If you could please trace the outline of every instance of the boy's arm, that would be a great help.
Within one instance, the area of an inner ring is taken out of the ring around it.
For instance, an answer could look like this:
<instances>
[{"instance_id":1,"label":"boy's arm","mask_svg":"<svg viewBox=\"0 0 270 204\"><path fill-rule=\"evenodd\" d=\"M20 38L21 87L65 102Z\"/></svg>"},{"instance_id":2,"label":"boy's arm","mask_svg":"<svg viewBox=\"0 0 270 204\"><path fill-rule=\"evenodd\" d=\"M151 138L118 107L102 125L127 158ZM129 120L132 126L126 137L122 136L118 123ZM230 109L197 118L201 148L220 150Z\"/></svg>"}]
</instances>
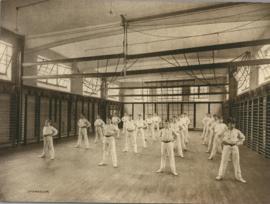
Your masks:
<instances>
[{"instance_id":1,"label":"boy's arm","mask_svg":"<svg viewBox=\"0 0 270 204\"><path fill-rule=\"evenodd\" d=\"M51 136L56 136L58 133L58 131L55 127L51 126L51 127L53 131L53 135Z\"/></svg>"}]
</instances>

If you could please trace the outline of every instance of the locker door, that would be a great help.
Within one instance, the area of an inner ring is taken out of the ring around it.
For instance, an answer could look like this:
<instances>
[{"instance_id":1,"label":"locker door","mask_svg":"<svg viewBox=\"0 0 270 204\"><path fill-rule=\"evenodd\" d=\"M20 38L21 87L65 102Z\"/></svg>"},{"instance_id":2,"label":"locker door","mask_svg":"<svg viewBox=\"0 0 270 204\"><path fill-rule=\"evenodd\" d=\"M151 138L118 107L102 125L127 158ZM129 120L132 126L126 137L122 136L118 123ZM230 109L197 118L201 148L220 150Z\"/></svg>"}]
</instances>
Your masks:
<instances>
[{"instance_id":1,"label":"locker door","mask_svg":"<svg viewBox=\"0 0 270 204\"><path fill-rule=\"evenodd\" d=\"M27 124L26 130L27 136L27 143L32 143L37 142L37 135L35 135L35 128L34 130L35 124L35 96L28 96L27 99L27 114L26 112Z\"/></svg>"},{"instance_id":2,"label":"locker door","mask_svg":"<svg viewBox=\"0 0 270 204\"><path fill-rule=\"evenodd\" d=\"M258 142L259 126L259 107L258 98L257 98L253 100L253 110L252 125L253 123L252 132L252 150L258 151Z\"/></svg>"},{"instance_id":3,"label":"locker door","mask_svg":"<svg viewBox=\"0 0 270 204\"><path fill-rule=\"evenodd\" d=\"M41 97L40 102L40 137L41 135L40 140L43 140L42 133L44 125L46 120L49 119L49 98L43 97ZM55 126L55 123L52 124Z\"/></svg>"},{"instance_id":4,"label":"locker door","mask_svg":"<svg viewBox=\"0 0 270 204\"><path fill-rule=\"evenodd\" d=\"M75 126L77 122L76 121L76 109L75 105L76 107L75 101L71 101L69 102L70 106L70 129L69 134L70 136L74 136L76 133L76 128Z\"/></svg>"},{"instance_id":5,"label":"locker door","mask_svg":"<svg viewBox=\"0 0 270 204\"><path fill-rule=\"evenodd\" d=\"M68 104L67 100L63 100L62 98L61 103L61 137L67 137L67 128L68 112Z\"/></svg>"},{"instance_id":6,"label":"locker door","mask_svg":"<svg viewBox=\"0 0 270 204\"><path fill-rule=\"evenodd\" d=\"M261 154L265 155L265 140L266 128L265 130L266 124L266 112L265 110L266 106L265 101L266 103L265 97L260 97L259 100L259 125L258 130L259 128L258 139L258 152Z\"/></svg>"},{"instance_id":7,"label":"locker door","mask_svg":"<svg viewBox=\"0 0 270 204\"><path fill-rule=\"evenodd\" d=\"M247 131L248 141L247 139L247 144L249 148L252 148L252 101L250 101L252 100L248 101L248 120Z\"/></svg>"},{"instance_id":8,"label":"locker door","mask_svg":"<svg viewBox=\"0 0 270 204\"><path fill-rule=\"evenodd\" d=\"M270 95L267 96L266 107L266 141L265 145L266 157L269 158L270 158Z\"/></svg>"},{"instance_id":9,"label":"locker door","mask_svg":"<svg viewBox=\"0 0 270 204\"><path fill-rule=\"evenodd\" d=\"M9 94L2 94L1 92L0 97L0 134L0 144L4 144L11 143L10 132L10 110L11 98Z\"/></svg>"}]
</instances>

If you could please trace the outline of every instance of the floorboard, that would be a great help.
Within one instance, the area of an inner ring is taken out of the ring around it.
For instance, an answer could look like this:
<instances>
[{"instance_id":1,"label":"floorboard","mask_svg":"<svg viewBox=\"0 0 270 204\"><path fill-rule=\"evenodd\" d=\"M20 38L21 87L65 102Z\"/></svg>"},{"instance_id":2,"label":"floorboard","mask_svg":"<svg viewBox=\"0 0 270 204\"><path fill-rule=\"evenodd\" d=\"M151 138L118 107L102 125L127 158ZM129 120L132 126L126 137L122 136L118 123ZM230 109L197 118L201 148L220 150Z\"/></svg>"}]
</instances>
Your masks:
<instances>
[{"instance_id":1,"label":"floorboard","mask_svg":"<svg viewBox=\"0 0 270 204\"><path fill-rule=\"evenodd\" d=\"M185 153L185 158L176 157L176 166L179 176L175 177L168 172L161 174L153 173L159 168L160 160L160 145L157 141L146 149L141 148L141 142L138 155L122 152L123 144L123 139L117 140L117 149L119 164L119 168L113 168L110 159L108 165L104 167L97 166L102 156L102 148L101 144L94 145L91 138L91 146L89 150L72 148L76 140L61 141L55 144L56 154L56 160L41 159L37 157L41 152L41 145L31 145L17 149L11 149L1 153L0 160L0 200L15 202L19 201L46 202L52 202L56 201L63 202L122 202L151 203L155 202L164 203L236 203L240 204L269 203L270 199L269 189L270 185L270 160L264 158L260 155L243 146L240 150L243 177L248 181L244 184L234 181L232 164L230 163L225 179L220 182L215 180L219 165L220 155L212 161L207 161L206 147L201 145L200 132L190 132L191 138L189 151Z\"/></svg>"}]
</instances>

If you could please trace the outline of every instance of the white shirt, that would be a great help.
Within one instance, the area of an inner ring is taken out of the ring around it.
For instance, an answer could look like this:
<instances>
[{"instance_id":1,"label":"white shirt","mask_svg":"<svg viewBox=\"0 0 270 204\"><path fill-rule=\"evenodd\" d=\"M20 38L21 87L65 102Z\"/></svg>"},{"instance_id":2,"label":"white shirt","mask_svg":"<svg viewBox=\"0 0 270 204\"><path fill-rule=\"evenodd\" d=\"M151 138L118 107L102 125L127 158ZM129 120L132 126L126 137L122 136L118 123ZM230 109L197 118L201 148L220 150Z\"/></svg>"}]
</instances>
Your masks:
<instances>
[{"instance_id":1,"label":"white shirt","mask_svg":"<svg viewBox=\"0 0 270 204\"><path fill-rule=\"evenodd\" d=\"M177 132L179 131L179 124L176 122L175 124L174 122L170 124L171 129Z\"/></svg>"},{"instance_id":2,"label":"white shirt","mask_svg":"<svg viewBox=\"0 0 270 204\"><path fill-rule=\"evenodd\" d=\"M141 128L143 128L145 125L145 121L143 119L140 119L136 120L136 124L135 122L136 127Z\"/></svg>"},{"instance_id":3,"label":"white shirt","mask_svg":"<svg viewBox=\"0 0 270 204\"><path fill-rule=\"evenodd\" d=\"M228 129L227 125L223 123L217 123L214 128L215 135L216 134L221 134Z\"/></svg>"},{"instance_id":4,"label":"white shirt","mask_svg":"<svg viewBox=\"0 0 270 204\"><path fill-rule=\"evenodd\" d=\"M206 125L210 119L209 117L205 116L202 121L203 125Z\"/></svg>"},{"instance_id":5,"label":"white shirt","mask_svg":"<svg viewBox=\"0 0 270 204\"><path fill-rule=\"evenodd\" d=\"M78 124L79 128L86 128L91 126L90 122L86 119L79 119Z\"/></svg>"},{"instance_id":6,"label":"white shirt","mask_svg":"<svg viewBox=\"0 0 270 204\"><path fill-rule=\"evenodd\" d=\"M228 129L224 134L224 136L223 141L224 141L231 144L243 144L243 143L245 139L245 137L243 133L239 130L234 128L235 129L230 130Z\"/></svg>"},{"instance_id":7,"label":"white shirt","mask_svg":"<svg viewBox=\"0 0 270 204\"><path fill-rule=\"evenodd\" d=\"M190 119L189 118L185 116L184 118L183 116L183 120L186 126L188 126L190 123Z\"/></svg>"},{"instance_id":8,"label":"white shirt","mask_svg":"<svg viewBox=\"0 0 270 204\"><path fill-rule=\"evenodd\" d=\"M52 126L44 126L43 129L43 136L54 136L58 134L58 130Z\"/></svg>"},{"instance_id":9,"label":"white shirt","mask_svg":"<svg viewBox=\"0 0 270 204\"><path fill-rule=\"evenodd\" d=\"M104 121L101 119L96 119L95 123L94 121L94 126L96 127L100 127L105 125Z\"/></svg>"},{"instance_id":10,"label":"white shirt","mask_svg":"<svg viewBox=\"0 0 270 204\"><path fill-rule=\"evenodd\" d=\"M126 129L129 131L134 131L136 128L135 124L133 120L129 121L127 121L126 124Z\"/></svg>"},{"instance_id":11,"label":"white shirt","mask_svg":"<svg viewBox=\"0 0 270 204\"><path fill-rule=\"evenodd\" d=\"M172 129L171 128L165 129L167 128L163 128L161 131L161 140L164 141L173 141L174 139L174 138L173 134L178 135L178 133Z\"/></svg>"},{"instance_id":12,"label":"white shirt","mask_svg":"<svg viewBox=\"0 0 270 204\"><path fill-rule=\"evenodd\" d=\"M153 116L152 119L153 122L156 123L160 123L161 121L160 117L158 116Z\"/></svg>"},{"instance_id":13,"label":"white shirt","mask_svg":"<svg viewBox=\"0 0 270 204\"><path fill-rule=\"evenodd\" d=\"M122 119L123 124L124 123L128 121L129 117L130 116L123 116Z\"/></svg>"},{"instance_id":14,"label":"white shirt","mask_svg":"<svg viewBox=\"0 0 270 204\"><path fill-rule=\"evenodd\" d=\"M113 124L117 124L121 122L120 118L116 116L112 117L112 122Z\"/></svg>"},{"instance_id":15,"label":"white shirt","mask_svg":"<svg viewBox=\"0 0 270 204\"><path fill-rule=\"evenodd\" d=\"M151 118L147 118L146 121L147 124L150 125L151 125L153 121L152 120Z\"/></svg>"},{"instance_id":16,"label":"white shirt","mask_svg":"<svg viewBox=\"0 0 270 204\"><path fill-rule=\"evenodd\" d=\"M118 130L117 129L115 126L116 125L110 124L105 124L104 127L104 135L107 136L112 136L116 134Z\"/></svg>"}]
</instances>

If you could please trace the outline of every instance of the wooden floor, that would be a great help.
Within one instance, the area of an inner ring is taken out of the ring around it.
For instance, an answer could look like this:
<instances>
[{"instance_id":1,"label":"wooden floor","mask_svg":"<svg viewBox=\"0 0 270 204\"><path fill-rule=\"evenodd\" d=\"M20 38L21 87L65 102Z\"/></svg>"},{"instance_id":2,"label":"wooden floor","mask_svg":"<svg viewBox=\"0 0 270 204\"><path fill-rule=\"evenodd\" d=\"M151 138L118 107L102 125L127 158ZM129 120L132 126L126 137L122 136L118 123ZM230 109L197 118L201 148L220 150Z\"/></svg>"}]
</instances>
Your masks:
<instances>
[{"instance_id":1,"label":"wooden floor","mask_svg":"<svg viewBox=\"0 0 270 204\"><path fill-rule=\"evenodd\" d=\"M158 174L153 172L159 168L160 160L160 145L157 141L147 149L139 148L139 154L127 153L122 153L123 140L117 140L117 148L119 164L119 168L114 169L111 164L111 159L108 166L100 167L97 164L101 161L102 151L101 144L95 145L91 139L91 147L89 150L72 148L76 140L68 140L55 144L56 154L56 159L53 161L41 159L37 157L41 152L41 145L31 145L15 150L7 150L8 152L0 155L0 201L30 201L51 202L55 201L68 202L135 202L139 203L143 202L176 203L235 203L239 204L270 203L270 160L264 159L259 155L245 147L240 148L243 177L248 181L245 185L234 180L232 168L230 162L228 171L224 180L220 182L215 180L219 165L220 155L213 161L207 161L206 147L202 145L199 136L201 132L191 132L191 142L189 146L189 151L185 153L185 158L176 158L176 164L179 175L176 177L168 173Z\"/></svg>"}]
</instances>

